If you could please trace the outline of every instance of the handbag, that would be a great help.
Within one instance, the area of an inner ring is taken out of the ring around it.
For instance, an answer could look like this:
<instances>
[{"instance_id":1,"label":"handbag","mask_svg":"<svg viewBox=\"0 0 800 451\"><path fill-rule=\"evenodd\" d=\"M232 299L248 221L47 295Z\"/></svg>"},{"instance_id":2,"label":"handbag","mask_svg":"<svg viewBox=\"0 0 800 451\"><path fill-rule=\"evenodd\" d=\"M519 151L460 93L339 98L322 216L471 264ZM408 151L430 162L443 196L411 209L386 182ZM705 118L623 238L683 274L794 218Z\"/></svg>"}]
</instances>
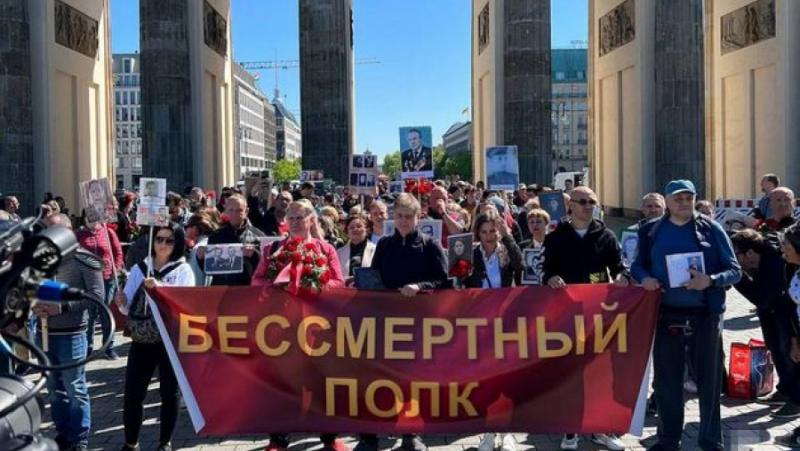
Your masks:
<instances>
[{"instance_id":1,"label":"handbag","mask_svg":"<svg viewBox=\"0 0 800 451\"><path fill-rule=\"evenodd\" d=\"M735 342L731 344L728 380L728 396L743 399L754 399L758 397L767 395L774 390L774 365L770 351L766 347L762 340L751 339L747 344Z\"/></svg>"},{"instance_id":2,"label":"handbag","mask_svg":"<svg viewBox=\"0 0 800 451\"><path fill-rule=\"evenodd\" d=\"M134 342L145 343L161 343L161 337L152 314L152 309L147 306L147 296L142 282L136 292L127 318L126 331ZM181 265L174 265L169 267L163 272L153 271L152 275L155 279L160 281L173 270ZM147 273L147 269L144 263L140 262L138 266L143 275Z\"/></svg>"}]
</instances>

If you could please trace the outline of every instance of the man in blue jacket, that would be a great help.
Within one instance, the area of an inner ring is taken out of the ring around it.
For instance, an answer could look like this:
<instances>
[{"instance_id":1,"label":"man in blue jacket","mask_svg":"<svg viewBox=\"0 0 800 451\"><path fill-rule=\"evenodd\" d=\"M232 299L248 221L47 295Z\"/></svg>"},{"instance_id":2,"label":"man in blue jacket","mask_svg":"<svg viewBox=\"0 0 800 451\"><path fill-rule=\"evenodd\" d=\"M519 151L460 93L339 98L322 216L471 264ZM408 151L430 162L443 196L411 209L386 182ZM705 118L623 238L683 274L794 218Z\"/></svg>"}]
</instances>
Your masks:
<instances>
[{"instance_id":1,"label":"man in blue jacket","mask_svg":"<svg viewBox=\"0 0 800 451\"><path fill-rule=\"evenodd\" d=\"M709 218L695 212L696 190L693 183L687 180L673 180L665 188L667 214L644 225L639 229L639 249L630 273L648 291L663 290L654 346L655 391L660 421L658 427L658 443L651 450L679 450L683 429L684 412L683 393L683 375L687 354L695 370L700 409L698 446L705 451L723 449L720 415L721 369L720 343L726 294L724 290L741 280L741 270L733 251L731 242L720 225ZM666 256L699 252L703 256L704 272L688 268L689 280L680 286L670 287L670 268L673 272L681 270L668 267Z\"/></svg>"}]
</instances>

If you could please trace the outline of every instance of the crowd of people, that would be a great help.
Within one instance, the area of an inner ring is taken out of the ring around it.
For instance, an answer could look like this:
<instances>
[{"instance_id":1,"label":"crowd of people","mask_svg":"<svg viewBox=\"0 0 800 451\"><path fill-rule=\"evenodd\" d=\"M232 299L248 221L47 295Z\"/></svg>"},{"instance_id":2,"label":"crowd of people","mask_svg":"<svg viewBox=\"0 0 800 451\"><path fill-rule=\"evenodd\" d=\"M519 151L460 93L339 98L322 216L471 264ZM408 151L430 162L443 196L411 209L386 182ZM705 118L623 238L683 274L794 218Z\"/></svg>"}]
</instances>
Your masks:
<instances>
[{"instance_id":1,"label":"crowd of people","mask_svg":"<svg viewBox=\"0 0 800 451\"><path fill-rule=\"evenodd\" d=\"M411 192L391 193L381 184L375 196L357 196L348 189L318 194L313 183L275 188L268 184L223 188L217 201L197 187L166 195L171 225L152 228L136 225L137 194L127 191L117 192L116 222L92 223L84 216L69 215L62 198L49 198L39 207L44 225L74 229L81 248L60 267L57 278L115 304L127 318L127 331L133 342L128 352L123 405L124 437L123 451L138 450L144 400L150 380L157 369L161 396L159 451L170 450L180 408L180 395L174 373L147 305L145 288L157 286L276 285L281 249L302 244L331 267L318 288L359 287L358 269L370 268L383 288L413 299L420 291L450 288L500 288L520 285L525 272L524 249L545 249L542 284L558 290L568 285L609 283L623 288L632 284L663 293L654 344L654 391L651 414L659 416L657 450L680 450L684 419L683 394L687 381L695 386L700 406L699 447L705 450L723 450L719 399L726 383L721 336L727 289L734 285L755 307L780 380L775 392L761 401L780 407L773 415L789 418L800 417L800 330L797 313L800 302L800 228L793 219L794 194L770 173L760 183L764 196L754 213L758 221L754 227L729 234L713 219L713 204L699 200L692 181L672 180L662 192L642 196L641 221L629 229L639 234L635 259L627 264L617 235L598 216L601 199L588 186L570 186L564 193L567 216L553 219L538 200L550 187L522 184L514 193L488 190L482 183L436 181L408 186ZM98 312L83 301L70 301L55 309L50 303L34 307L31 331L41 339L43 318L48 320L49 356L54 363L72 362L92 352ZM48 382L52 416L60 449L83 450L88 444L91 416L85 369L57 372ZM242 263L237 273L207 274L204 268L208 245L240 244ZM447 255L448 236L472 234L472 269L461 280L453 279ZM672 285L667 256L700 253L704 267L690 267L686 283ZM18 222L19 199L3 197L0 229ZM613 434L592 434L589 439L609 449L624 449L624 443ZM404 435L400 447L406 451L424 451L427 447L419 435ZM375 435L361 434L355 451L377 451L379 441ZM419 231L419 222L426 219L441 220L441 238ZM326 450L346 451L347 447L333 433L320 436ZM272 434L267 451L285 451L289 445L288 435ZM580 436L566 433L561 442L562 449L578 449ZM495 447L495 435L487 432L480 449L484 451ZM800 430L782 439L800 447ZM106 321L100 321L103 339L113 334ZM112 344L106 351L106 359L120 358ZM501 440L504 449L514 447L511 440ZM23 366L0 371L26 371ZM264 237L275 238L262 248ZM385 230L391 219L394 230Z\"/></svg>"}]
</instances>

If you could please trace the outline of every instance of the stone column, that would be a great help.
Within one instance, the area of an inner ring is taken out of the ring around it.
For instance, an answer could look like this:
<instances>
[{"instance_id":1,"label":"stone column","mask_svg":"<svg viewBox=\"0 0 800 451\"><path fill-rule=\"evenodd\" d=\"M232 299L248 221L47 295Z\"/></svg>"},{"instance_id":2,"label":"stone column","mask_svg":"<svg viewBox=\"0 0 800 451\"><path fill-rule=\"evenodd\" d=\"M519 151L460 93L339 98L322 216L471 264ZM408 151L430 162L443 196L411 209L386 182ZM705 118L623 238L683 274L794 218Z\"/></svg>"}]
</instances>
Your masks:
<instances>
[{"instance_id":1,"label":"stone column","mask_svg":"<svg viewBox=\"0 0 800 451\"><path fill-rule=\"evenodd\" d=\"M519 153L520 182L528 183L551 184L553 176L552 172L551 83L551 69L550 0L506 0L503 14L504 28L504 50L503 54L504 74L503 86L504 92L504 140L507 145L518 145Z\"/></svg>"},{"instance_id":2,"label":"stone column","mask_svg":"<svg viewBox=\"0 0 800 451\"><path fill-rule=\"evenodd\" d=\"M41 199L34 199L34 179L32 103L31 96L30 37L27 7L28 0L0 0L0 175L0 194L5 195L13 195L19 198L25 214L32 213L30 207Z\"/></svg>"},{"instance_id":3,"label":"stone column","mask_svg":"<svg viewBox=\"0 0 800 451\"><path fill-rule=\"evenodd\" d=\"M351 0L300 0L300 49L302 142L303 146L302 168L312 170L322 169L325 177L334 179L338 183L349 184L349 155L353 153L354 139L353 37Z\"/></svg>"}]
</instances>

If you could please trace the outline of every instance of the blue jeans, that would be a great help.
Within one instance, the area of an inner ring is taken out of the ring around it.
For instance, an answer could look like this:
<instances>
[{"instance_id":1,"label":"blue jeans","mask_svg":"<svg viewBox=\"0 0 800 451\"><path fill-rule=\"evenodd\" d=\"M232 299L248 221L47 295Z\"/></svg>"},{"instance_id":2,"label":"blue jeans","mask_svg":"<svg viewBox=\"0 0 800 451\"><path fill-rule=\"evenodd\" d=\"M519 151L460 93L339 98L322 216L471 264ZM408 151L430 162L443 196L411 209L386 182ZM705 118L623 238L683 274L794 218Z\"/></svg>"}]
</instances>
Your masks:
<instances>
[{"instance_id":1,"label":"blue jeans","mask_svg":"<svg viewBox=\"0 0 800 451\"><path fill-rule=\"evenodd\" d=\"M47 383L53 421L57 432L56 442L70 446L81 444L87 446L91 422L91 414L90 401L86 379L85 366L52 372ZM47 353L52 365L59 365L77 361L84 358L87 352L87 339L85 334L81 333L67 335L49 335L49 349Z\"/></svg>"},{"instance_id":2,"label":"blue jeans","mask_svg":"<svg viewBox=\"0 0 800 451\"><path fill-rule=\"evenodd\" d=\"M99 309L95 304L91 304L89 308L87 335L88 347L93 349L95 323L100 315ZM112 340L108 347L107 352L111 351L114 347L113 334L114 331L111 330L109 321L101 319L102 341L105 342L109 335L112 335ZM111 303L115 294L115 287L113 279L104 281L105 295L104 301L108 306ZM105 316L100 317L105 319Z\"/></svg>"}]
</instances>

